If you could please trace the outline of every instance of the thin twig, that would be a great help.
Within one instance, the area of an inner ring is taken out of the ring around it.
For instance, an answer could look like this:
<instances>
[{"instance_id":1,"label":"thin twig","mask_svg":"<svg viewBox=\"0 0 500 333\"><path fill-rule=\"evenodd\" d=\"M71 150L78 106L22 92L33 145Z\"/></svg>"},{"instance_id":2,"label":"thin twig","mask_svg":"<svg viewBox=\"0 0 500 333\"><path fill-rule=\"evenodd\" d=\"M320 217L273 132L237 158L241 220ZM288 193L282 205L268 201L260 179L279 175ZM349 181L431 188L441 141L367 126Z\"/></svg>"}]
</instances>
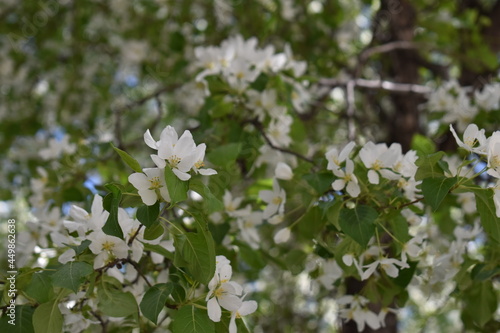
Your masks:
<instances>
[{"instance_id":1,"label":"thin twig","mask_svg":"<svg viewBox=\"0 0 500 333\"><path fill-rule=\"evenodd\" d=\"M314 161L311 159L301 154L291 150L284 148L279 147L273 144L265 132L265 131L262 125L258 120L255 119L250 121L250 122L260 133L261 134L268 145L270 147L275 150L281 151L281 152L293 155L297 157L314 165Z\"/></svg>"},{"instance_id":2,"label":"thin twig","mask_svg":"<svg viewBox=\"0 0 500 333\"><path fill-rule=\"evenodd\" d=\"M352 80L354 87L383 90L395 93L405 93L426 94L430 93L434 90L429 87L423 85L403 83L399 83L382 80L353 79L349 80L341 80L337 79L323 78L318 81L319 84L331 87L347 86Z\"/></svg>"}]
</instances>

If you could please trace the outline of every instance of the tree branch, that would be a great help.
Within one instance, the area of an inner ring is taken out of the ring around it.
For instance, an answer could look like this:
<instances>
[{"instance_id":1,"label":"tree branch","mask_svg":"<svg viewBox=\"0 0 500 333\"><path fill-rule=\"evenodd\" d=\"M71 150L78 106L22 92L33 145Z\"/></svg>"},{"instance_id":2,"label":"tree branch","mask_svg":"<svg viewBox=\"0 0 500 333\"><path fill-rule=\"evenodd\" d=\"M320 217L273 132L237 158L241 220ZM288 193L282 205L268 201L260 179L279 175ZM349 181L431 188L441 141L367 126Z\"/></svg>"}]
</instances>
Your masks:
<instances>
[{"instance_id":1,"label":"tree branch","mask_svg":"<svg viewBox=\"0 0 500 333\"><path fill-rule=\"evenodd\" d=\"M352 81L355 87L370 89L375 89L382 90L394 93L406 94L409 93L420 94L424 95L429 93L433 91L433 89L429 87L423 85L403 83L391 82L392 81L377 80L357 79L343 80L326 78L322 78L317 82L321 85L327 86L331 87L346 86Z\"/></svg>"},{"instance_id":2,"label":"tree branch","mask_svg":"<svg viewBox=\"0 0 500 333\"><path fill-rule=\"evenodd\" d=\"M254 120L249 121L260 133L263 137L266 142L272 149L280 151L284 153L290 154L295 156L314 165L314 161L311 159L301 154L286 148L282 148L277 146L273 144L265 132L265 131L262 125L257 119L252 119Z\"/></svg>"}]
</instances>

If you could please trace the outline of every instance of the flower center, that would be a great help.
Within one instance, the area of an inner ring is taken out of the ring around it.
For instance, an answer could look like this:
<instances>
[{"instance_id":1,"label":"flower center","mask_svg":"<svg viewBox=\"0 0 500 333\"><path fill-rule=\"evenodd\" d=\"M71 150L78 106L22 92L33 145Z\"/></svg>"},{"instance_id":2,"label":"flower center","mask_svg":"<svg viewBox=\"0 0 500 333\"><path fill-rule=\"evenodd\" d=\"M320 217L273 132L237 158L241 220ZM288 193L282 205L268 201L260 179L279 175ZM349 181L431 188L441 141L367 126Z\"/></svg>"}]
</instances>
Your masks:
<instances>
[{"instance_id":1,"label":"flower center","mask_svg":"<svg viewBox=\"0 0 500 333\"><path fill-rule=\"evenodd\" d=\"M372 169L376 170L380 170L382 167L383 166L381 162L377 159L372 165Z\"/></svg>"},{"instance_id":2,"label":"flower center","mask_svg":"<svg viewBox=\"0 0 500 333\"><path fill-rule=\"evenodd\" d=\"M283 199L281 197L277 196L273 198L271 202L273 203L271 204L277 205L281 204L281 203Z\"/></svg>"},{"instance_id":3,"label":"flower center","mask_svg":"<svg viewBox=\"0 0 500 333\"><path fill-rule=\"evenodd\" d=\"M169 165L173 168L177 167L181 160L181 158L175 155L172 155L168 160Z\"/></svg>"},{"instance_id":4,"label":"flower center","mask_svg":"<svg viewBox=\"0 0 500 333\"><path fill-rule=\"evenodd\" d=\"M102 244L102 249L104 250L111 251L115 244L113 244L115 243L111 241L107 241Z\"/></svg>"},{"instance_id":5,"label":"flower center","mask_svg":"<svg viewBox=\"0 0 500 333\"><path fill-rule=\"evenodd\" d=\"M203 167L205 165L203 161L202 160L198 160L200 161L196 162L194 166L198 169Z\"/></svg>"},{"instance_id":6,"label":"flower center","mask_svg":"<svg viewBox=\"0 0 500 333\"><path fill-rule=\"evenodd\" d=\"M153 177L153 178L149 180L151 184L152 185L148 188L151 190L153 190L158 189L162 187L159 177Z\"/></svg>"}]
</instances>

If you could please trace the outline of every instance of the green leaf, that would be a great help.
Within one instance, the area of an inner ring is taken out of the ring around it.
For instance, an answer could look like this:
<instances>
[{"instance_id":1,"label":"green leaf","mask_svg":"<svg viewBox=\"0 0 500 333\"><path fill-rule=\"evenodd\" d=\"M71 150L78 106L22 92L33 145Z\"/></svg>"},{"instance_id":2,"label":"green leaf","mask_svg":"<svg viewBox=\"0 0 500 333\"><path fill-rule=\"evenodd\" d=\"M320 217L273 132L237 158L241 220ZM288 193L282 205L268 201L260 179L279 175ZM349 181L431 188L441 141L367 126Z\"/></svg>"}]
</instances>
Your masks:
<instances>
[{"instance_id":1,"label":"green leaf","mask_svg":"<svg viewBox=\"0 0 500 333\"><path fill-rule=\"evenodd\" d=\"M411 145L411 149L416 151L419 157L420 156L424 156L432 154L436 151L436 146L434 142L426 136L421 135L419 134L415 134L412 139Z\"/></svg>"},{"instance_id":2,"label":"green leaf","mask_svg":"<svg viewBox=\"0 0 500 333\"><path fill-rule=\"evenodd\" d=\"M89 240L83 240L80 245L77 246L69 244L63 244L73 249L74 250L76 255L78 255L82 253L88 248L91 243L91 241Z\"/></svg>"},{"instance_id":3,"label":"green leaf","mask_svg":"<svg viewBox=\"0 0 500 333\"><path fill-rule=\"evenodd\" d=\"M431 177L432 178L439 177L444 175L443 171L438 163L442 158L446 154L440 150L439 152L429 155L421 156L417 159L416 164L418 168L415 177L416 181Z\"/></svg>"},{"instance_id":4,"label":"green leaf","mask_svg":"<svg viewBox=\"0 0 500 333\"><path fill-rule=\"evenodd\" d=\"M423 179L421 186L422 192L426 202L432 207L435 212L441 203L446 196L457 182L459 180L455 177L450 178L444 177L440 177L436 178L427 178Z\"/></svg>"},{"instance_id":5,"label":"green leaf","mask_svg":"<svg viewBox=\"0 0 500 333\"><path fill-rule=\"evenodd\" d=\"M211 333L215 332L214 323L209 318L207 312L197 308L193 306L184 306L177 311L173 316L172 331L174 333Z\"/></svg>"},{"instance_id":6,"label":"green leaf","mask_svg":"<svg viewBox=\"0 0 500 333\"><path fill-rule=\"evenodd\" d=\"M85 277L89 275L93 272L93 268L90 264L83 262L68 262L58 269L52 276L52 281L54 286L64 287L70 289L76 293L79 289L81 284L85 281Z\"/></svg>"},{"instance_id":7,"label":"green leaf","mask_svg":"<svg viewBox=\"0 0 500 333\"><path fill-rule=\"evenodd\" d=\"M312 206L299 220L297 226L300 232L300 235L305 237L309 239L316 237L320 232L323 228L327 220L326 218L323 218L323 214L319 206Z\"/></svg>"},{"instance_id":8,"label":"green leaf","mask_svg":"<svg viewBox=\"0 0 500 333\"><path fill-rule=\"evenodd\" d=\"M232 143L220 146L214 149L207 155L207 159L212 163L218 166L222 167L226 167L233 163L238 157L240 153L242 147L242 143Z\"/></svg>"},{"instance_id":9,"label":"green leaf","mask_svg":"<svg viewBox=\"0 0 500 333\"><path fill-rule=\"evenodd\" d=\"M492 285L491 281L485 281L480 283L472 285L466 293L465 296L465 307L463 311L478 325L481 327L485 325L492 317L496 310L498 305L496 293Z\"/></svg>"},{"instance_id":10,"label":"green leaf","mask_svg":"<svg viewBox=\"0 0 500 333\"><path fill-rule=\"evenodd\" d=\"M302 177L317 193L321 195L322 194L329 189L330 189L331 185L334 180L334 175L330 172L325 172L323 173L318 173L306 174Z\"/></svg>"},{"instance_id":11,"label":"green leaf","mask_svg":"<svg viewBox=\"0 0 500 333\"><path fill-rule=\"evenodd\" d=\"M213 239L206 222L199 216L194 216L197 227L197 232L186 232L182 234L174 234L174 245L176 249L174 262L177 266L186 267L193 277L200 283L207 284L213 276L215 272L215 245Z\"/></svg>"},{"instance_id":12,"label":"green leaf","mask_svg":"<svg viewBox=\"0 0 500 333\"><path fill-rule=\"evenodd\" d=\"M186 297L186 292L183 286L177 283L173 283L173 289L171 295L171 296L175 302L180 303L184 302Z\"/></svg>"},{"instance_id":13,"label":"green leaf","mask_svg":"<svg viewBox=\"0 0 500 333\"><path fill-rule=\"evenodd\" d=\"M372 207L364 205L357 205L354 209L343 208L340 210L339 223L341 228L344 233L352 238L364 248L374 234L375 230L375 226L374 221L377 219L378 215L377 211Z\"/></svg>"},{"instance_id":14,"label":"green leaf","mask_svg":"<svg viewBox=\"0 0 500 333\"><path fill-rule=\"evenodd\" d=\"M118 237L124 240L122 230L118 222L118 210L122 195L120 188L114 184L110 183L105 185L105 188L112 192L105 196L104 202L105 201L109 202L109 206L107 209L110 213L106 222L103 228L102 227L103 232L109 235Z\"/></svg>"},{"instance_id":15,"label":"green leaf","mask_svg":"<svg viewBox=\"0 0 500 333\"><path fill-rule=\"evenodd\" d=\"M144 295L140 304L140 308L145 317L152 321L153 323L157 324L158 315L164 307L168 297L172 292L174 287L173 283L169 282L167 283L163 283L157 284L148 289Z\"/></svg>"},{"instance_id":16,"label":"green leaf","mask_svg":"<svg viewBox=\"0 0 500 333\"><path fill-rule=\"evenodd\" d=\"M152 225L151 226L146 228L144 232L144 236L143 236L145 240L154 240L163 235L164 231L164 227L162 223L157 222Z\"/></svg>"},{"instance_id":17,"label":"green leaf","mask_svg":"<svg viewBox=\"0 0 500 333\"><path fill-rule=\"evenodd\" d=\"M493 199L494 192L490 189L478 189L474 190L476 202L476 208L480 215L481 219L481 224L489 239L497 243L500 243L500 218L497 217L496 212L495 205Z\"/></svg>"},{"instance_id":18,"label":"green leaf","mask_svg":"<svg viewBox=\"0 0 500 333\"><path fill-rule=\"evenodd\" d=\"M159 202L157 201L154 205L150 206L146 205L144 205L138 208L136 215L136 217L144 226L148 227L152 226L154 222L158 219L159 213Z\"/></svg>"},{"instance_id":19,"label":"green leaf","mask_svg":"<svg viewBox=\"0 0 500 333\"><path fill-rule=\"evenodd\" d=\"M112 317L125 317L129 315L133 314L137 312L137 305L135 297L129 292L123 292L123 290L110 289L109 290L110 286L103 286L98 289L98 308L106 315Z\"/></svg>"},{"instance_id":20,"label":"green leaf","mask_svg":"<svg viewBox=\"0 0 500 333\"><path fill-rule=\"evenodd\" d=\"M63 317L60 311L58 306L58 302L55 300L50 302L44 303L37 307L33 314L33 325L35 333L55 333L62 332L63 322Z\"/></svg>"},{"instance_id":21,"label":"green leaf","mask_svg":"<svg viewBox=\"0 0 500 333\"><path fill-rule=\"evenodd\" d=\"M15 325L10 324L11 318L5 315L0 319L0 332L17 333L34 333L32 319L35 308L27 305L15 306Z\"/></svg>"},{"instance_id":22,"label":"green leaf","mask_svg":"<svg viewBox=\"0 0 500 333\"><path fill-rule=\"evenodd\" d=\"M32 279L30 283L27 287L25 291L26 295L34 299L39 303L43 303L48 302L51 298L53 294L53 289L51 277L46 271L41 272L33 273Z\"/></svg>"},{"instance_id":23,"label":"green leaf","mask_svg":"<svg viewBox=\"0 0 500 333\"><path fill-rule=\"evenodd\" d=\"M159 254L167 258L172 261L174 260L174 254L170 252L163 247L159 245L150 244L148 243L144 243L144 250L149 251L151 251Z\"/></svg>"},{"instance_id":24,"label":"green leaf","mask_svg":"<svg viewBox=\"0 0 500 333\"><path fill-rule=\"evenodd\" d=\"M224 205L211 191L209 187L198 180L193 180L190 184L190 188L202 196L204 200L203 201L206 214L210 214L214 212L223 210Z\"/></svg>"},{"instance_id":25,"label":"green leaf","mask_svg":"<svg viewBox=\"0 0 500 333\"><path fill-rule=\"evenodd\" d=\"M111 143L112 148L116 151L125 163L129 166L135 171L141 173L142 169L138 161L131 156L126 152L116 147Z\"/></svg>"},{"instance_id":26,"label":"green leaf","mask_svg":"<svg viewBox=\"0 0 500 333\"><path fill-rule=\"evenodd\" d=\"M214 270L211 263L215 260L215 256L211 257L208 241L204 234L199 232L197 233L187 233L183 235L185 238L181 246L175 237L174 239L176 250L176 254L178 253L184 260L189 271L196 280L206 285L214 275Z\"/></svg>"},{"instance_id":27,"label":"green leaf","mask_svg":"<svg viewBox=\"0 0 500 333\"><path fill-rule=\"evenodd\" d=\"M189 182L180 180L173 172L169 166L166 166L164 170L165 179L172 204L174 204L178 202L183 201L187 199L187 194L189 186Z\"/></svg>"}]
</instances>

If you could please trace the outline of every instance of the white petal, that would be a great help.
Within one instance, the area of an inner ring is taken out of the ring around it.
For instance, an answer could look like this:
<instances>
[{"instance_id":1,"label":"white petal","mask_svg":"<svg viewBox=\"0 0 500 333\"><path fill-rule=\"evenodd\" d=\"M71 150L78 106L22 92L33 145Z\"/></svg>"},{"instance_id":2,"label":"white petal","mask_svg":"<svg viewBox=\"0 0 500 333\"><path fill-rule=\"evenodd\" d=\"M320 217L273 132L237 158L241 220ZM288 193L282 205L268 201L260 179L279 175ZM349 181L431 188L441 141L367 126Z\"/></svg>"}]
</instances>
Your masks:
<instances>
[{"instance_id":1,"label":"white petal","mask_svg":"<svg viewBox=\"0 0 500 333\"><path fill-rule=\"evenodd\" d=\"M149 188L150 184L149 180L148 179L145 174L141 173L134 173L130 175L129 175L128 179L131 184L137 189L140 190L140 189Z\"/></svg>"},{"instance_id":2,"label":"white petal","mask_svg":"<svg viewBox=\"0 0 500 333\"><path fill-rule=\"evenodd\" d=\"M245 316L254 312L257 310L258 305L256 301L250 300L252 301L246 301L242 303L242 305L238 311L238 312L240 315L241 316Z\"/></svg>"},{"instance_id":3,"label":"white petal","mask_svg":"<svg viewBox=\"0 0 500 333\"><path fill-rule=\"evenodd\" d=\"M229 326L229 333L237 333L237 328L235 320L236 320L236 312L233 312L231 315Z\"/></svg>"},{"instance_id":4,"label":"white petal","mask_svg":"<svg viewBox=\"0 0 500 333\"><path fill-rule=\"evenodd\" d=\"M342 179L336 179L332 184L332 188L337 191L338 191L342 190L345 186L345 181Z\"/></svg>"},{"instance_id":5,"label":"white petal","mask_svg":"<svg viewBox=\"0 0 500 333\"><path fill-rule=\"evenodd\" d=\"M144 140L146 144L147 145L151 148L154 149L158 149L156 141L153 138L149 130L149 128L144 134Z\"/></svg>"},{"instance_id":6,"label":"white petal","mask_svg":"<svg viewBox=\"0 0 500 333\"><path fill-rule=\"evenodd\" d=\"M189 180L191 177L191 175L185 172L183 172L175 168L171 170L173 171L173 172L180 180L185 181Z\"/></svg>"},{"instance_id":7,"label":"white petal","mask_svg":"<svg viewBox=\"0 0 500 333\"><path fill-rule=\"evenodd\" d=\"M206 176L214 175L217 174L217 171L213 169L209 168L205 168L207 169L199 169L198 172L203 175Z\"/></svg>"},{"instance_id":8,"label":"white petal","mask_svg":"<svg viewBox=\"0 0 500 333\"><path fill-rule=\"evenodd\" d=\"M145 205L151 206L155 204L157 200L158 199L155 191L147 189L143 190L139 190L138 192L141 197L141 198Z\"/></svg>"},{"instance_id":9,"label":"white petal","mask_svg":"<svg viewBox=\"0 0 500 333\"><path fill-rule=\"evenodd\" d=\"M208 315L211 320L215 322L219 322L221 318L221 309L217 300L214 296L213 298L208 301L207 303L207 307Z\"/></svg>"},{"instance_id":10,"label":"white petal","mask_svg":"<svg viewBox=\"0 0 500 333\"><path fill-rule=\"evenodd\" d=\"M378 173L374 170L369 170L368 174L368 178L371 184L379 184L379 177Z\"/></svg>"},{"instance_id":11,"label":"white petal","mask_svg":"<svg viewBox=\"0 0 500 333\"><path fill-rule=\"evenodd\" d=\"M159 155L151 154L150 156L153 161L158 168L162 169L166 167L166 161L158 156Z\"/></svg>"},{"instance_id":12,"label":"white petal","mask_svg":"<svg viewBox=\"0 0 500 333\"><path fill-rule=\"evenodd\" d=\"M291 235L291 232L289 228L284 228L279 231L278 231L274 237L274 242L277 244L283 243L288 241Z\"/></svg>"},{"instance_id":13,"label":"white petal","mask_svg":"<svg viewBox=\"0 0 500 333\"><path fill-rule=\"evenodd\" d=\"M242 303L241 299L234 295L226 294L221 297L218 297L218 301L221 307L225 309L230 311L234 311L240 308Z\"/></svg>"},{"instance_id":14,"label":"white petal","mask_svg":"<svg viewBox=\"0 0 500 333\"><path fill-rule=\"evenodd\" d=\"M358 184L353 181L351 181L347 184L347 188L346 189L349 194L350 195L354 198L358 196L360 193L360 188Z\"/></svg>"}]
</instances>

